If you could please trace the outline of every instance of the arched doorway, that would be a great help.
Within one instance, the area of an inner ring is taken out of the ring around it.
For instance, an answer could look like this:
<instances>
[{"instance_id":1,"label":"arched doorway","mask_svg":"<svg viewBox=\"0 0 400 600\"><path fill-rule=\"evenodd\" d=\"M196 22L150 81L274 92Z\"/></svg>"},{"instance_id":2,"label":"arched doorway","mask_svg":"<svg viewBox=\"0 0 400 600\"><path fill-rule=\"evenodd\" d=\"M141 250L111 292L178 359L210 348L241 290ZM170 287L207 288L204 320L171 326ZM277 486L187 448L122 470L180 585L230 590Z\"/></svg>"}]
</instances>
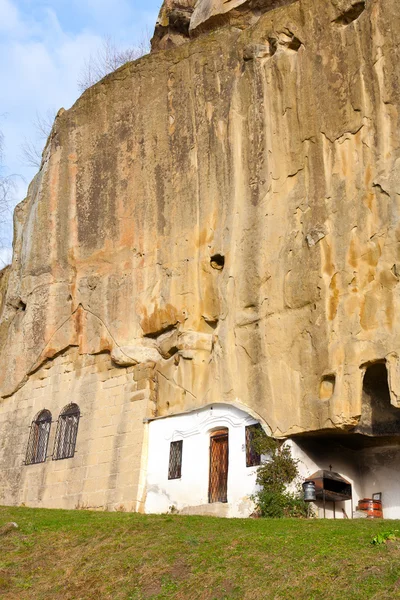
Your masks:
<instances>
[{"instance_id":1,"label":"arched doorway","mask_svg":"<svg viewBox=\"0 0 400 600\"><path fill-rule=\"evenodd\" d=\"M225 503L228 501L227 496L228 473L229 457L229 432L227 428L222 428L214 431L210 435L210 457L209 480L209 503L221 502Z\"/></svg>"}]
</instances>

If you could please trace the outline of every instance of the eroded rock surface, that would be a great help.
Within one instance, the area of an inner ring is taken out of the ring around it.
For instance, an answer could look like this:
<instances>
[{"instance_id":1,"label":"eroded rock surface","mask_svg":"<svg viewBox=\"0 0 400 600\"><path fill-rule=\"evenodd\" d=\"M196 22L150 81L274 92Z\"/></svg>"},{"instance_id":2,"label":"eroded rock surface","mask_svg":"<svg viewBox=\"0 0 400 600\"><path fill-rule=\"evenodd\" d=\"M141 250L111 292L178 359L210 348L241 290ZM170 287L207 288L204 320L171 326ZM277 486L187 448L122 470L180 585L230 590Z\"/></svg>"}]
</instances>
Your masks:
<instances>
[{"instance_id":1,"label":"eroded rock surface","mask_svg":"<svg viewBox=\"0 0 400 600\"><path fill-rule=\"evenodd\" d=\"M362 366L387 358L393 407L397 405L400 344L399 306L400 240L399 46L400 12L397 0L367 0L363 3L344 0L301 0L274 6L246 4L246 20L211 20L227 10L227 4L200 1L186 6L191 31L203 28L203 34L171 50L152 54L122 68L86 92L71 109L58 115L39 173L30 186L28 197L16 210L14 256L8 279L0 326L2 360L1 395L12 395L41 364L73 346L84 356L107 352L125 364L146 361L156 370L156 415L177 413L214 402L241 403L278 435L357 426L362 413ZM163 34L175 35L170 19ZM163 6L168 13L175 5Z\"/></svg>"},{"instance_id":2,"label":"eroded rock surface","mask_svg":"<svg viewBox=\"0 0 400 600\"><path fill-rule=\"evenodd\" d=\"M162 50L178 46L185 42L189 37L189 26L195 3L195 0L165 0L162 5L156 24L154 35L151 41L152 50Z\"/></svg>"}]
</instances>

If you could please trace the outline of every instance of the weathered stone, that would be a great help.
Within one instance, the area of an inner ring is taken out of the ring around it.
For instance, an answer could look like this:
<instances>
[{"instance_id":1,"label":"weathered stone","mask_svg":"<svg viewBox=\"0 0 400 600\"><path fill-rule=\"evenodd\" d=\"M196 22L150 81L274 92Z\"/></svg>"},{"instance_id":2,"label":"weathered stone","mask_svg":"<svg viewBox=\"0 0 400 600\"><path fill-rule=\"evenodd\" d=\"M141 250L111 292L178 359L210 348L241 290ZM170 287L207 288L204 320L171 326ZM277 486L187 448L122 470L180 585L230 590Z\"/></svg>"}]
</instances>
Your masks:
<instances>
[{"instance_id":1,"label":"weathered stone","mask_svg":"<svg viewBox=\"0 0 400 600\"><path fill-rule=\"evenodd\" d=\"M271 50L269 45L259 44L249 44L244 48L243 55L244 60L251 60L259 58L264 58L271 55Z\"/></svg>"},{"instance_id":2,"label":"weathered stone","mask_svg":"<svg viewBox=\"0 0 400 600\"><path fill-rule=\"evenodd\" d=\"M190 21L190 31L192 34L206 31L223 25L234 24L254 24L258 19L262 13L270 11L297 1L298 0L228 0L228 2L221 0L197 0L192 17Z\"/></svg>"},{"instance_id":3,"label":"weathered stone","mask_svg":"<svg viewBox=\"0 0 400 600\"><path fill-rule=\"evenodd\" d=\"M189 331L189 332L182 333L179 337L177 345L179 351L188 350L203 350L211 352L212 346L212 334L207 334Z\"/></svg>"},{"instance_id":4,"label":"weathered stone","mask_svg":"<svg viewBox=\"0 0 400 600\"><path fill-rule=\"evenodd\" d=\"M150 395L150 391L144 388L135 392L131 395L130 400L132 402L143 401L141 400L149 399Z\"/></svg>"},{"instance_id":5,"label":"weathered stone","mask_svg":"<svg viewBox=\"0 0 400 600\"><path fill-rule=\"evenodd\" d=\"M147 379L153 377L154 375L154 366L150 366L145 364L141 364L136 366L133 373L133 377L134 381L139 381L143 379Z\"/></svg>"},{"instance_id":6,"label":"weathered stone","mask_svg":"<svg viewBox=\"0 0 400 600\"><path fill-rule=\"evenodd\" d=\"M119 365L124 366L128 366L143 363L155 363L160 359L160 355L156 349L142 346L122 346L124 347L115 348L111 354L112 360Z\"/></svg>"},{"instance_id":7,"label":"weathered stone","mask_svg":"<svg viewBox=\"0 0 400 600\"><path fill-rule=\"evenodd\" d=\"M1 528L0 526L0 537L3 536L4 536L16 529L18 529L18 524L14 522L4 524Z\"/></svg>"},{"instance_id":8,"label":"weathered stone","mask_svg":"<svg viewBox=\"0 0 400 600\"><path fill-rule=\"evenodd\" d=\"M307 243L310 248L315 245L326 236L326 232L327 233L325 228L320 226L321 227L316 227L314 228L307 234L306 239Z\"/></svg>"},{"instance_id":9,"label":"weathered stone","mask_svg":"<svg viewBox=\"0 0 400 600\"><path fill-rule=\"evenodd\" d=\"M15 209L14 262L4 275L0 329L1 355L0 387L5 404L29 384L29 378L73 347L83 356L105 353L122 366L151 361L159 376L158 417L213 403L238 401L251 409L276 436L331 429L347 431L360 420L362 412L362 365L387 358L393 409L398 405L400 375L396 356L400 355L398 216L400 195L398 121L400 97L397 31L400 27L400 9L395 0L361 2L308 0L223 3L199 0L194 8L190 0L179 5L172 1L162 6L158 49L180 40L186 43L126 65L86 92L70 110L58 113L38 174L30 185L27 199ZM333 394L320 389L325 373L336 375ZM78 368L66 366L71 381L79 380ZM112 376L104 382L111 394L115 382ZM210 260L217 255L224 258L223 267ZM186 13L182 30L179 11Z\"/></svg>"},{"instance_id":10,"label":"weathered stone","mask_svg":"<svg viewBox=\"0 0 400 600\"><path fill-rule=\"evenodd\" d=\"M193 11L195 0L164 0L160 10L155 29L154 35L151 41L152 51L163 50L178 46L185 42L189 36L189 27L190 21Z\"/></svg>"},{"instance_id":11,"label":"weathered stone","mask_svg":"<svg viewBox=\"0 0 400 600\"><path fill-rule=\"evenodd\" d=\"M177 329L173 329L172 331L168 331L157 338L157 346L159 351L163 358L168 359L176 353L177 349L178 341L179 337L179 333Z\"/></svg>"},{"instance_id":12,"label":"weathered stone","mask_svg":"<svg viewBox=\"0 0 400 600\"><path fill-rule=\"evenodd\" d=\"M365 0L331 0L336 14L334 20L336 24L344 26L348 25L359 17L365 9L366 4Z\"/></svg>"}]
</instances>

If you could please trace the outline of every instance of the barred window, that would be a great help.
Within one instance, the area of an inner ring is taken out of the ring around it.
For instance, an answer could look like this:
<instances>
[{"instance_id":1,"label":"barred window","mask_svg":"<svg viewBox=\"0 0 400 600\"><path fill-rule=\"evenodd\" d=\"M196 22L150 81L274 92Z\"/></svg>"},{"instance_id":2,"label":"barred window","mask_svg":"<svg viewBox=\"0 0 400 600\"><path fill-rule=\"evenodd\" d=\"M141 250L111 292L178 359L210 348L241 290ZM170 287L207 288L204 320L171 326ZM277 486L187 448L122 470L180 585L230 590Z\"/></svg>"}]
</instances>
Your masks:
<instances>
[{"instance_id":1,"label":"barred window","mask_svg":"<svg viewBox=\"0 0 400 600\"><path fill-rule=\"evenodd\" d=\"M168 478L169 480L181 478L182 460L182 454L183 440L171 442L170 447L169 465Z\"/></svg>"},{"instance_id":2,"label":"barred window","mask_svg":"<svg viewBox=\"0 0 400 600\"><path fill-rule=\"evenodd\" d=\"M49 410L42 410L35 418L31 425L25 462L26 465L42 463L46 461L48 443L52 420L52 416Z\"/></svg>"},{"instance_id":3,"label":"barred window","mask_svg":"<svg viewBox=\"0 0 400 600\"><path fill-rule=\"evenodd\" d=\"M259 432L263 430L260 424L250 425L245 427L246 443L246 467L259 466L261 463L261 457L254 447L254 441Z\"/></svg>"},{"instance_id":4,"label":"barred window","mask_svg":"<svg viewBox=\"0 0 400 600\"><path fill-rule=\"evenodd\" d=\"M53 460L60 460L74 457L78 430L80 415L80 410L77 404L70 404L63 409L59 416L55 440L53 455Z\"/></svg>"}]
</instances>

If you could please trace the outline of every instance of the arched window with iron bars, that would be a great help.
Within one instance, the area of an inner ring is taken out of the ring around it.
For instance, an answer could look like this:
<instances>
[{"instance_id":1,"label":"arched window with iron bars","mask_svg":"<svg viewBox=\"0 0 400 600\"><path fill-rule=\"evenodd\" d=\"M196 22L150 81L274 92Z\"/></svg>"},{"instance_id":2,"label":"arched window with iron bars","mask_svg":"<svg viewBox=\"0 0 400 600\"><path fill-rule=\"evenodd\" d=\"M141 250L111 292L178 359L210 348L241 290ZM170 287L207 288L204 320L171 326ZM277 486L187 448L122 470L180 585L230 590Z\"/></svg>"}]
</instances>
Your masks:
<instances>
[{"instance_id":1,"label":"arched window with iron bars","mask_svg":"<svg viewBox=\"0 0 400 600\"><path fill-rule=\"evenodd\" d=\"M80 416L80 410L77 404L70 404L61 411L57 424L53 456L53 460L60 460L74 457Z\"/></svg>"},{"instance_id":2,"label":"arched window with iron bars","mask_svg":"<svg viewBox=\"0 0 400 600\"><path fill-rule=\"evenodd\" d=\"M48 443L52 420L52 416L50 411L45 409L37 414L31 425L25 462L26 465L42 463L46 461Z\"/></svg>"}]
</instances>

